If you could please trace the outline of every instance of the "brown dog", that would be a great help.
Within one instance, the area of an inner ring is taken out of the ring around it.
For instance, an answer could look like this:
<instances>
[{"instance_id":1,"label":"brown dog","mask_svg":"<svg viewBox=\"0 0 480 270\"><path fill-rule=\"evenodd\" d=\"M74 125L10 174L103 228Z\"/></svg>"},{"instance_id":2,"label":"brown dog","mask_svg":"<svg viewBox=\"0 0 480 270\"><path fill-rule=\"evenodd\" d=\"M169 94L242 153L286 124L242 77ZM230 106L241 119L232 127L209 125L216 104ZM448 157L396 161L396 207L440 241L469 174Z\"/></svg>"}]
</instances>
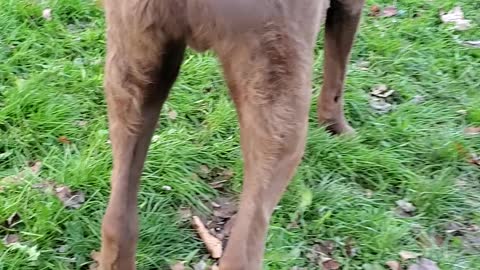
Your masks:
<instances>
[{"instance_id":1,"label":"brown dog","mask_svg":"<svg viewBox=\"0 0 480 270\"><path fill-rule=\"evenodd\" d=\"M198 50L212 49L220 59L230 91L238 113L241 133L241 144L244 160L244 186L239 207L238 218L220 264L221 270L261 270L266 233L271 215L303 155L307 129L307 122L311 92L311 81L313 53L317 34L324 18L326 27L324 83L318 106L319 121L334 133L350 133L354 131L344 119L342 94L346 67L363 5L363 0L105 0L107 23L107 55L105 86L114 162L111 183L111 196L102 226L102 244L100 268L104 270L135 270L135 253L137 237L137 195L139 180L150 141L161 108L178 73L186 45Z\"/></svg>"}]
</instances>

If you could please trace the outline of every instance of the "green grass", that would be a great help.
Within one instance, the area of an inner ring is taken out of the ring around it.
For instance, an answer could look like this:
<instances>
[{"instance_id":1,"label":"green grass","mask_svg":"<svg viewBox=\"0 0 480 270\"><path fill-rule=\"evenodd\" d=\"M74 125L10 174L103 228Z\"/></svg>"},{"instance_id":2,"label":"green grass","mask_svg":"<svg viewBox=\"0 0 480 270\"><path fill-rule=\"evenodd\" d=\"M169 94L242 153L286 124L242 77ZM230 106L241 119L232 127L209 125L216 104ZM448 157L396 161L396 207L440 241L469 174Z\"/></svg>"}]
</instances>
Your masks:
<instances>
[{"instance_id":1,"label":"green grass","mask_svg":"<svg viewBox=\"0 0 480 270\"><path fill-rule=\"evenodd\" d=\"M359 35L353 51L346 87L346 112L359 135L354 138L331 137L316 123L313 99L308 143L304 160L273 218L268 236L265 269L289 269L294 266L316 269L306 257L316 240L333 240L338 244L333 256L347 269L369 269L364 265L399 259L398 252L404 250L420 252L439 263L442 270L459 269L480 269L480 250L465 248L462 237L445 235L445 225L452 221L480 225L480 168L468 163L465 152L480 153L480 138L463 136L464 126L480 126L480 50L462 46L455 40L480 40L480 2L464 0L454 1L380 0L375 4L396 4L403 14L392 18L364 17ZM6 185L0 193L0 223L16 211L21 215L23 221L8 232L20 235L22 245L40 252L38 258L29 258L27 250L8 247L0 243L0 269L88 269L90 251L99 249L99 224L108 199L111 158L103 96L104 16L91 0L38 1L32 0L0 0L0 178L18 173L31 161L40 160L44 165L39 175L27 175L21 185ZM166 269L169 263L179 260L199 261L206 252L188 223L179 219L177 212L181 206L201 208L202 202L219 195L206 184L192 177L203 163L212 168L232 168L235 174L229 186L234 193L240 191L242 175L237 121L217 61L212 55L188 52L181 74L162 113L157 139L151 146L140 193L141 232L137 258L139 269ZM55 197L41 194L31 185L48 178L86 193L87 202L78 210L65 209ZM368 91L376 84L386 84L396 91L394 112L377 115L368 105ZM441 22L438 15L440 10L448 10L457 4L461 5L467 18L472 20L474 27L466 32L457 32ZM395 200L408 198L418 209L414 217L400 218L394 212ZM314 87L316 97L321 86L323 40L318 41ZM349 259L341 245L350 238L355 241L359 254ZM436 234L446 238L442 245L421 245L419 238L433 239ZM52 7L53 19L47 22L40 16L45 7ZM369 61L369 70L361 70L354 64L360 61ZM419 94L425 98L423 103L415 104L410 101ZM73 143L64 145L57 141L60 136L65 136ZM168 109L178 112L176 120L168 119ZM299 227L286 229L297 216ZM68 246L64 253L56 250L63 245ZM172 191L163 190L164 185L172 186ZM77 121L87 121L86 126L79 126ZM2 238L8 231L0 228Z\"/></svg>"}]
</instances>

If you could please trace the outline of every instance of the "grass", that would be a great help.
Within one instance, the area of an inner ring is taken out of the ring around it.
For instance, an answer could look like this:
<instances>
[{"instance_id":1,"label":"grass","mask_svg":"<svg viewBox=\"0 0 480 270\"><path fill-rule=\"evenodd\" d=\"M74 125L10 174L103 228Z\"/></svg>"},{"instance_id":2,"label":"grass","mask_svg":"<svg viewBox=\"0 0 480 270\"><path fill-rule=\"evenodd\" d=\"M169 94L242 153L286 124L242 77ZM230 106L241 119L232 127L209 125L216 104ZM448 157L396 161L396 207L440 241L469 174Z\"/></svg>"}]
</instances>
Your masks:
<instances>
[{"instance_id":1,"label":"grass","mask_svg":"<svg viewBox=\"0 0 480 270\"><path fill-rule=\"evenodd\" d=\"M268 236L265 269L290 269L295 266L317 269L306 257L317 240L331 240L338 244L333 256L347 269L382 269L386 260L399 260L398 253L402 250L419 252L438 263L442 270L480 269L480 250L465 247L466 239L445 233L445 226L452 221L480 225L480 168L467 163L467 153L480 153L480 137L467 137L462 133L465 126L480 126L480 50L462 46L456 40L480 40L480 2L464 0L454 1L380 0L375 4L384 5L394 4L403 12L394 18L364 17L359 35L353 51L346 87L346 112L359 135L354 138L331 137L316 124L314 105L312 105L308 144L304 160L273 218ZM81 0L49 1L19 0L0 0L0 178L16 174L33 161L39 160L44 164L39 175L27 174L20 185L10 185L0 182L0 223L17 211L23 221L12 229L0 228L0 236L15 232L21 236L21 247L0 245L0 269L88 269L90 251L99 249L99 224L108 198L111 157L102 87L104 55L104 21L102 12L93 1ZM181 221L176 211L182 206L201 208L202 202L218 195L209 185L192 177L203 163L211 168L231 168L235 173L228 189L237 193L241 190L242 166L236 117L215 58L211 55L188 52L181 74L163 111L145 170L140 195L141 232L137 258L139 269L167 269L169 264L177 260L198 261L206 252L188 222ZM32 185L48 178L86 193L87 201L79 210L65 209L55 197L41 194ZM368 105L368 92L377 84L385 84L396 91L394 111L382 115L376 114ZM441 23L438 14L440 10L449 10L458 3L475 26L470 31L458 32ZM406 198L418 208L415 216L404 219L395 214L395 201ZM314 91L317 96L321 85L323 41L320 37L316 53ZM342 245L352 238L359 253L353 258L347 256ZM42 19L42 9L52 7L52 21ZM365 71L355 64L367 60L371 65ZM173 121L166 113L174 109L179 115ZM71 144L58 143L59 136L67 136ZM446 239L442 244L434 244L435 235ZM425 100L419 104L411 101L421 95ZM286 229L297 218L298 226ZM172 186L172 191L163 190L164 185ZM368 0L368 7L376 2Z\"/></svg>"}]
</instances>

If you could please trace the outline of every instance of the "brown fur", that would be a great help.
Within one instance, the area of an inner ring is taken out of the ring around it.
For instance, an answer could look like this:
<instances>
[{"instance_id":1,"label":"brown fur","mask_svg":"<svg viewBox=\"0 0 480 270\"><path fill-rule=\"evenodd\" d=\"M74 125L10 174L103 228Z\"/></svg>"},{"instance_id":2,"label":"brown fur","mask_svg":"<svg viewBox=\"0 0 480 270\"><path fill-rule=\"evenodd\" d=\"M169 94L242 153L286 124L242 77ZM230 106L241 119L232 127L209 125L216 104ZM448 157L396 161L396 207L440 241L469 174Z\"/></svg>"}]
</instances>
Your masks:
<instances>
[{"instance_id":1,"label":"brown fur","mask_svg":"<svg viewBox=\"0 0 480 270\"><path fill-rule=\"evenodd\" d=\"M309 104L311 97L311 81L313 50L317 34L329 5L326 21L324 83L318 106L319 119L332 133L349 133L353 131L344 118L342 95L346 67L364 0L242 0L105 0L107 23L107 55L105 87L114 160L112 178L112 192L102 226L101 270L135 270L135 253L138 230L137 211L137 194L141 172L159 112L177 75L186 45L200 51L212 49L220 59L230 91L236 107L240 124L242 153L245 161L244 186L239 207L238 218L220 264L221 270L260 270L266 234L270 217L302 157L306 138Z\"/></svg>"}]
</instances>

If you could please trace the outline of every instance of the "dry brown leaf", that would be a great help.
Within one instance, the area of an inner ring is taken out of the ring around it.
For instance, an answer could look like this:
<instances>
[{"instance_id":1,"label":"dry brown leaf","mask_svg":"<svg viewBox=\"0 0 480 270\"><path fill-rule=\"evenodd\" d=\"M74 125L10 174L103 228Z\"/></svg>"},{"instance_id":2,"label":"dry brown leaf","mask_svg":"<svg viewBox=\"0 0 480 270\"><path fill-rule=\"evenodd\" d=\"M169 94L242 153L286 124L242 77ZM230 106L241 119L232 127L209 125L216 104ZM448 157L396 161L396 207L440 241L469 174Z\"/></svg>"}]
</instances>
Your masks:
<instances>
[{"instance_id":1,"label":"dry brown leaf","mask_svg":"<svg viewBox=\"0 0 480 270\"><path fill-rule=\"evenodd\" d=\"M385 7L382 12L382 17L392 17L397 15L398 13L398 11L396 7L394 6L387 6L389 7Z\"/></svg>"},{"instance_id":2,"label":"dry brown leaf","mask_svg":"<svg viewBox=\"0 0 480 270\"><path fill-rule=\"evenodd\" d=\"M178 262L170 266L170 269L173 270L184 270L186 269L184 263L185 262Z\"/></svg>"},{"instance_id":3,"label":"dry brown leaf","mask_svg":"<svg viewBox=\"0 0 480 270\"><path fill-rule=\"evenodd\" d=\"M453 23L454 25L454 29L457 30L462 31L467 30L472 27L471 22L471 21L464 18L464 14L460 6L456 6L451 10L447 13L442 12L440 15L442 22L447 23Z\"/></svg>"},{"instance_id":4,"label":"dry brown leaf","mask_svg":"<svg viewBox=\"0 0 480 270\"><path fill-rule=\"evenodd\" d=\"M70 188L66 186L60 185L55 188L55 193L58 199L63 203L65 207L77 209L81 207L81 206L85 201L85 194L82 192L78 191L72 192Z\"/></svg>"},{"instance_id":5,"label":"dry brown leaf","mask_svg":"<svg viewBox=\"0 0 480 270\"><path fill-rule=\"evenodd\" d=\"M468 127L464 129L464 134L470 136L475 136L480 135L480 127Z\"/></svg>"},{"instance_id":6,"label":"dry brown leaf","mask_svg":"<svg viewBox=\"0 0 480 270\"><path fill-rule=\"evenodd\" d=\"M424 258L420 258L415 264L409 266L408 269L409 270L440 270L440 269L437 265L437 263L428 259Z\"/></svg>"},{"instance_id":7,"label":"dry brown leaf","mask_svg":"<svg viewBox=\"0 0 480 270\"><path fill-rule=\"evenodd\" d=\"M223 251L222 246L222 242L217 238L209 233L208 229L206 227L197 215L192 217L194 227L197 231L198 234L204 243L207 249L212 257L213 258L217 259L221 257Z\"/></svg>"},{"instance_id":8,"label":"dry brown leaf","mask_svg":"<svg viewBox=\"0 0 480 270\"><path fill-rule=\"evenodd\" d=\"M404 260L408 260L417 258L422 255L421 254L413 252L407 251L400 251L399 254L403 261Z\"/></svg>"},{"instance_id":9,"label":"dry brown leaf","mask_svg":"<svg viewBox=\"0 0 480 270\"><path fill-rule=\"evenodd\" d=\"M71 141L65 136L61 136L58 138L58 142L62 143L63 144L71 144Z\"/></svg>"},{"instance_id":10,"label":"dry brown leaf","mask_svg":"<svg viewBox=\"0 0 480 270\"><path fill-rule=\"evenodd\" d=\"M372 16L379 16L380 14L381 9L380 8L378 5L372 5L370 8L370 10L369 15Z\"/></svg>"},{"instance_id":11,"label":"dry brown leaf","mask_svg":"<svg viewBox=\"0 0 480 270\"><path fill-rule=\"evenodd\" d=\"M391 270L401 270L401 266L399 262L395 261L388 261L385 263L389 268Z\"/></svg>"},{"instance_id":12,"label":"dry brown leaf","mask_svg":"<svg viewBox=\"0 0 480 270\"><path fill-rule=\"evenodd\" d=\"M42 162L38 161L36 161L32 163L29 167L32 173L34 174L38 174L40 171L42 166Z\"/></svg>"},{"instance_id":13,"label":"dry brown leaf","mask_svg":"<svg viewBox=\"0 0 480 270\"><path fill-rule=\"evenodd\" d=\"M8 246L12 244L20 242L20 236L17 234L9 234L4 237L3 242L5 246Z\"/></svg>"},{"instance_id":14,"label":"dry brown leaf","mask_svg":"<svg viewBox=\"0 0 480 270\"><path fill-rule=\"evenodd\" d=\"M357 248L355 246L355 241L353 239L349 238L346 240L345 247L345 251L347 256L351 258L352 257L356 256L357 252Z\"/></svg>"},{"instance_id":15,"label":"dry brown leaf","mask_svg":"<svg viewBox=\"0 0 480 270\"><path fill-rule=\"evenodd\" d=\"M340 265L337 261L333 259L329 259L322 262L322 266L324 270L335 270L340 269Z\"/></svg>"}]
</instances>

